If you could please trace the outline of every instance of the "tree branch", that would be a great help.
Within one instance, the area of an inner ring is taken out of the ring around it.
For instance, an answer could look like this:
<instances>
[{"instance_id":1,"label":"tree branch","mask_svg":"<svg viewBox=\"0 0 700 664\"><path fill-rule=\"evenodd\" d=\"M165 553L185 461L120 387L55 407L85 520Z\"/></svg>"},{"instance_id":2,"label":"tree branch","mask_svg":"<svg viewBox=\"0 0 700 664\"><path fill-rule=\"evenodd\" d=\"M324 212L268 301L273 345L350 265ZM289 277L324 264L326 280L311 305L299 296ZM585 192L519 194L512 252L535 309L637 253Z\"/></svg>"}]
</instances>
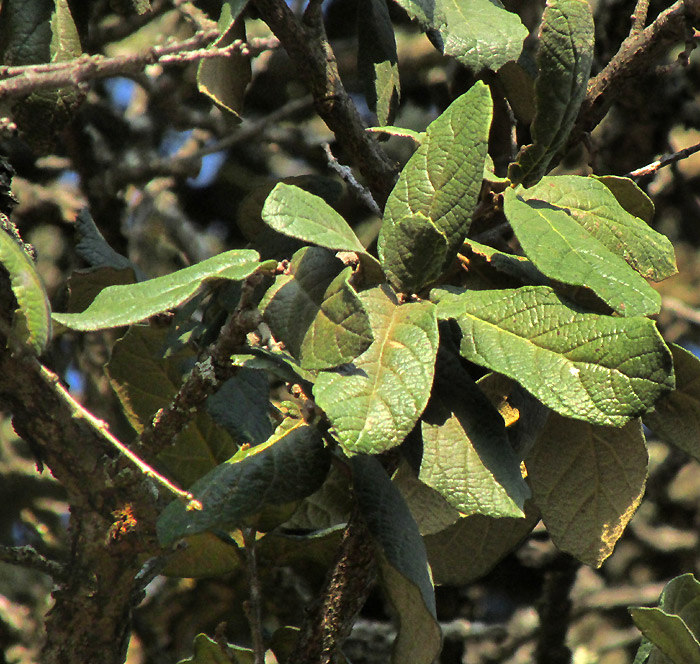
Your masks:
<instances>
[{"instance_id":1,"label":"tree branch","mask_svg":"<svg viewBox=\"0 0 700 664\"><path fill-rule=\"evenodd\" d=\"M231 365L230 357L239 348L245 344L248 333L254 331L260 323L260 315L253 302L254 290L261 277L257 272L244 282L239 303L236 309L228 318L208 356L196 364L169 406L157 412L152 421L145 426L137 442L132 446L137 453L148 458L152 458L171 444L175 438L193 418L198 407L228 379L234 375L238 368Z\"/></svg>"},{"instance_id":2,"label":"tree branch","mask_svg":"<svg viewBox=\"0 0 700 664\"><path fill-rule=\"evenodd\" d=\"M395 183L397 172L396 164L392 162L375 139L367 133L357 110L344 87L339 76L336 59L325 34L322 21L314 17L314 11L311 2L305 14L306 25L302 24L287 5L281 0L255 0L254 4L263 19L279 39L314 98L316 110L347 153L352 156L381 208Z\"/></svg>"},{"instance_id":3,"label":"tree branch","mask_svg":"<svg viewBox=\"0 0 700 664\"><path fill-rule=\"evenodd\" d=\"M48 559L35 550L32 546L26 546L16 547L0 545L0 561L7 563L27 567L38 571L48 575L57 581L65 579L66 575L66 570L65 566L53 560Z\"/></svg>"},{"instance_id":4,"label":"tree branch","mask_svg":"<svg viewBox=\"0 0 700 664\"><path fill-rule=\"evenodd\" d=\"M540 619L538 639L535 657L536 664L568 664L571 660L571 653L566 644L566 639L571 613L572 604L569 595L575 581L580 563L567 554L560 554L551 564L545 575L544 585L541 598L538 602L537 609Z\"/></svg>"},{"instance_id":5,"label":"tree branch","mask_svg":"<svg viewBox=\"0 0 700 664\"><path fill-rule=\"evenodd\" d=\"M200 31L188 40L153 47L145 52L108 58L102 55L89 56L85 55L70 61L0 68L0 91L0 100L15 97L22 97L41 90L75 87L89 80L138 73L151 64L183 64L208 58L228 57L237 52L246 55L254 56L265 50L278 47L278 40L262 39L251 39L248 43L238 39L230 45L222 48L208 49L203 47L217 39L220 34L218 30Z\"/></svg>"},{"instance_id":6,"label":"tree branch","mask_svg":"<svg viewBox=\"0 0 700 664\"><path fill-rule=\"evenodd\" d=\"M334 660L334 656L350 633L357 615L363 606L376 578L376 563L370 535L356 507L348 523L333 567L322 593L319 605L309 610L296 648L288 660L288 664L331 664Z\"/></svg>"},{"instance_id":7,"label":"tree branch","mask_svg":"<svg viewBox=\"0 0 700 664\"><path fill-rule=\"evenodd\" d=\"M633 17L633 25L630 34L623 42L617 53L600 73L589 81L586 98L582 104L575 128L569 139L569 146L580 142L582 135L591 131L600 123L616 97L620 95L628 82L648 72L652 65L668 52L672 45L696 38L695 33L690 33L692 22L700 19L700 0L678 0L674 4L665 10L645 29L639 30L644 7L643 3L639 3Z\"/></svg>"},{"instance_id":8,"label":"tree branch","mask_svg":"<svg viewBox=\"0 0 700 664\"><path fill-rule=\"evenodd\" d=\"M674 153L668 154L648 165L632 171L626 174L626 177L635 178L651 175L658 171L661 168L686 158L700 151L700 143L695 145L685 148Z\"/></svg>"}]
</instances>

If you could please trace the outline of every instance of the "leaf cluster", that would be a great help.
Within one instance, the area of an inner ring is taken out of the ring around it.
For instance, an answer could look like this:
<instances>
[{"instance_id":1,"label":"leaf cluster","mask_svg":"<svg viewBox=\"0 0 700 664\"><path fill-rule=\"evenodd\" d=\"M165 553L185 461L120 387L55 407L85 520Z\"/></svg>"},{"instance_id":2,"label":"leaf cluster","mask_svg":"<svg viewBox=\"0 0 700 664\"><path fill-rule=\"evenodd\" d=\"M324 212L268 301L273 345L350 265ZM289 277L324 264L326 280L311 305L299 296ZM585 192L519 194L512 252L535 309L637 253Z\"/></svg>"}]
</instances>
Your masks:
<instances>
[{"instance_id":1,"label":"leaf cluster","mask_svg":"<svg viewBox=\"0 0 700 664\"><path fill-rule=\"evenodd\" d=\"M258 533L257 552L273 562L335 544L355 508L370 534L381 584L401 620L392 661L432 662L441 650L433 585L465 583L485 574L542 520L557 548L596 568L610 555L643 497L648 459L643 423L663 439L697 458L700 361L676 345L667 346L655 324L662 300L650 282L660 282L677 272L673 245L652 227L653 204L631 179L553 173L575 123L593 60L593 19L585 0L551 0L543 12L535 60L528 65L522 51L526 30L517 16L491 0L420 2L398 2L429 33L442 51L478 74L491 71L515 112L530 107L529 138L498 177L488 150L494 118L493 88L479 79L419 134L407 131L417 144L386 201L375 243L361 241L316 177L276 183L254 214L251 247L226 251L164 276L146 279L129 260L115 252L84 215L78 252L90 265L90 279L71 278L71 312L53 312L36 267L13 237L0 232L0 261L8 273L17 308L3 335L14 355L42 357L56 332L129 328L114 345L105 373L140 444L157 429L162 411L196 411L163 449L149 450L164 473L191 492L194 502L172 501L156 523L159 545L167 551L184 538L188 546L169 556L166 575L196 577L225 573L240 566L243 534ZM391 133L400 91L394 30L384 1L362 2L361 72L380 129ZM661 609L634 609L633 618L655 650L649 661L680 661L674 647L698 651L694 628L684 626L673 585L663 597ZM228 112L237 115L250 72L247 62L209 60L198 65L198 88ZM57 2L51 21L51 53L15 53L20 64L74 57L79 44L67 3ZM246 37L242 3L229 2L220 15L217 48ZM195 375L210 385L195 404L182 397ZM2 20L14 21L13 2L3 3ZM194 661L212 645L200 635ZM665 623L683 635L669 643Z\"/></svg>"}]
</instances>

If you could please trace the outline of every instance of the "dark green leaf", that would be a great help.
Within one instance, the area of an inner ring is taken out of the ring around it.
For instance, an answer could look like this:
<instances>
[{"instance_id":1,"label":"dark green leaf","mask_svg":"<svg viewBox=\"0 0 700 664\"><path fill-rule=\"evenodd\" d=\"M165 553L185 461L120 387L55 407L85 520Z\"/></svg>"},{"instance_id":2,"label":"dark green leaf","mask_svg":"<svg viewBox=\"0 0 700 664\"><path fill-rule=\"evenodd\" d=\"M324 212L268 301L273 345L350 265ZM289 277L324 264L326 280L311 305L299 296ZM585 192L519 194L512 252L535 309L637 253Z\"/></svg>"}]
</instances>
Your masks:
<instances>
[{"instance_id":1,"label":"dark green leaf","mask_svg":"<svg viewBox=\"0 0 700 664\"><path fill-rule=\"evenodd\" d=\"M283 341L293 356L297 358L304 369L322 369L335 367L352 361L369 347L373 339L368 316L357 294L349 282L353 268L344 268L343 264L325 249L317 247L305 247L297 252L292 259L288 274L278 276L261 303L261 311L277 340Z\"/></svg>"},{"instance_id":2,"label":"dark green leaf","mask_svg":"<svg viewBox=\"0 0 700 664\"><path fill-rule=\"evenodd\" d=\"M231 362L235 366L264 370L270 374L286 382L297 383L309 388L316 378L312 373L301 368L298 362L290 355L282 351L271 351L258 347L252 347L249 353L236 354L231 357Z\"/></svg>"},{"instance_id":3,"label":"dark green leaf","mask_svg":"<svg viewBox=\"0 0 700 664\"><path fill-rule=\"evenodd\" d=\"M427 403L432 385L438 337L435 309L429 302L410 303L399 306L387 287L379 287L360 293L360 299L369 315L374 340L368 349L351 364L332 372L321 372L314 386L314 396L318 405L325 411L331 422L336 437L347 454L380 452L400 444L412 429Z\"/></svg>"},{"instance_id":4,"label":"dark green leaf","mask_svg":"<svg viewBox=\"0 0 700 664\"><path fill-rule=\"evenodd\" d=\"M662 394L672 389L674 384L671 355L652 321L646 318L622 318L582 313L568 304L548 287L534 286L500 291L475 291L459 294L436 288L430 298L439 300L438 315L440 319L454 318L463 332L460 353L470 361L511 377L546 405L561 414L597 424L619 426L650 409Z\"/></svg>"},{"instance_id":5,"label":"dark green leaf","mask_svg":"<svg viewBox=\"0 0 700 664\"><path fill-rule=\"evenodd\" d=\"M468 584L486 575L503 557L517 546L532 530L539 521L540 515L531 500L525 503L525 518L494 518L477 514L463 518L441 532L425 537L425 542L434 582L438 584L461 585Z\"/></svg>"},{"instance_id":6,"label":"dark green leaf","mask_svg":"<svg viewBox=\"0 0 700 664\"><path fill-rule=\"evenodd\" d=\"M190 578L204 578L215 577L230 573L242 567L242 551L238 550L236 542L229 537L226 541L214 533L202 533L188 538L186 546L172 553L167 559L166 566L162 573L164 576Z\"/></svg>"},{"instance_id":7,"label":"dark green leaf","mask_svg":"<svg viewBox=\"0 0 700 664\"><path fill-rule=\"evenodd\" d=\"M640 422L636 420L621 428L601 427L551 414L537 441L525 459L534 501L557 548L572 555L582 562L597 568L610 554L642 499L646 481L648 456Z\"/></svg>"},{"instance_id":8,"label":"dark green leaf","mask_svg":"<svg viewBox=\"0 0 700 664\"><path fill-rule=\"evenodd\" d=\"M377 116L378 123L382 125L390 123L393 119L400 96L400 86L395 38L386 0L361 0L358 4L358 73L364 83L365 95L369 107Z\"/></svg>"},{"instance_id":9,"label":"dark green leaf","mask_svg":"<svg viewBox=\"0 0 700 664\"><path fill-rule=\"evenodd\" d=\"M157 534L163 546L169 546L180 538L220 528L229 529L244 523L246 519L259 513L268 505L281 505L295 501L311 494L321 486L329 470L330 456L318 431L300 420L294 426L272 436L268 441L232 458L214 469L195 483L189 490L203 505L203 510L189 510L183 502L175 501L166 508L157 523Z\"/></svg>"},{"instance_id":10,"label":"dark green leaf","mask_svg":"<svg viewBox=\"0 0 700 664\"><path fill-rule=\"evenodd\" d=\"M138 433L142 431L145 422L151 421L156 412L170 404L182 384L183 374L196 359L192 350L184 347L163 360L167 329L136 326L115 344L106 371L110 382L121 402L128 420ZM188 486L217 465L230 457L236 450L235 443L224 429L215 425L211 417L204 411L199 411L188 426L179 434L175 443L159 456L159 460L167 469L169 474L181 484Z\"/></svg>"},{"instance_id":11,"label":"dark green leaf","mask_svg":"<svg viewBox=\"0 0 700 664\"><path fill-rule=\"evenodd\" d=\"M131 262L125 257L118 253L108 244L96 225L88 209L84 207L76 217L75 225L78 241L75 248L78 255L92 267L98 268L103 267L108 267L120 270L127 268L135 269Z\"/></svg>"},{"instance_id":12,"label":"dark green leaf","mask_svg":"<svg viewBox=\"0 0 700 664\"><path fill-rule=\"evenodd\" d=\"M525 253L538 269L548 277L563 283L590 288L607 304L618 313L627 316L654 315L660 310L661 300L660 295L618 255L607 249L601 241L588 232L568 211L542 201L534 199L527 201L513 189L507 189L504 199L504 211Z\"/></svg>"},{"instance_id":13,"label":"dark green leaf","mask_svg":"<svg viewBox=\"0 0 700 664\"><path fill-rule=\"evenodd\" d=\"M697 643L700 632L700 585L692 574L684 574L669 581L661 595L658 609L647 609L636 607L630 609L633 619L645 636L635 661L641 664L648 659L650 664L660 664L694 662L699 662L700 645Z\"/></svg>"},{"instance_id":14,"label":"dark green leaf","mask_svg":"<svg viewBox=\"0 0 700 664\"><path fill-rule=\"evenodd\" d=\"M269 415L270 404L269 399L269 380L265 373L258 370L242 368L234 377L226 381L216 393L207 399L205 407L216 423L224 427L241 444L256 445L265 441L272 435L273 430Z\"/></svg>"},{"instance_id":15,"label":"dark green leaf","mask_svg":"<svg viewBox=\"0 0 700 664\"><path fill-rule=\"evenodd\" d=\"M531 128L532 144L521 149L516 161L509 169L509 177L512 182L521 184L526 187L533 185L546 173L552 160L565 145L585 94L593 57L594 27L591 9L587 0L548 0L543 16L536 59L538 74L535 84L536 112Z\"/></svg>"},{"instance_id":16,"label":"dark green leaf","mask_svg":"<svg viewBox=\"0 0 700 664\"><path fill-rule=\"evenodd\" d=\"M427 129L424 140L403 169L396 185L388 198L378 242L380 260L391 281L398 289L415 291L427 284L453 260L469 229L471 218L477 204L482 181L492 114L492 102L487 86L478 81L470 90L452 103ZM434 266L426 277L421 278L412 271L421 263L417 253L424 250L424 241L429 238L429 250L434 259L439 259L440 244L435 237L437 232L445 237L446 249L441 265ZM405 220L414 217L412 224Z\"/></svg>"},{"instance_id":17,"label":"dark green leaf","mask_svg":"<svg viewBox=\"0 0 700 664\"><path fill-rule=\"evenodd\" d=\"M447 238L437 228L430 219L420 212L401 218L391 225L383 226L382 247L382 263L391 282L396 284L405 292L418 292L426 285L436 281L444 271L445 259L448 249Z\"/></svg>"},{"instance_id":18,"label":"dark green leaf","mask_svg":"<svg viewBox=\"0 0 700 664\"><path fill-rule=\"evenodd\" d=\"M319 531L336 527L347 522L352 508L352 495L349 479L346 472L341 471L332 466L326 479L321 487L314 493L302 500L294 514L284 525L286 530Z\"/></svg>"},{"instance_id":19,"label":"dark green leaf","mask_svg":"<svg viewBox=\"0 0 700 664\"><path fill-rule=\"evenodd\" d=\"M51 56L50 47L52 37L51 24L51 16L55 6L53 0L4 0L0 14L0 52L3 64L9 66L17 66L49 62Z\"/></svg>"},{"instance_id":20,"label":"dark green leaf","mask_svg":"<svg viewBox=\"0 0 700 664\"><path fill-rule=\"evenodd\" d=\"M410 661L415 664L431 664L439 653L441 645L440 630L436 620L434 591L431 579L424 545L417 526L406 504L377 459L366 456L357 456L352 459L353 476L356 498L366 524L378 548L380 570L383 587L399 616L399 631L394 647L392 662L398 664Z\"/></svg>"},{"instance_id":21,"label":"dark green leaf","mask_svg":"<svg viewBox=\"0 0 700 664\"><path fill-rule=\"evenodd\" d=\"M240 119L245 91L252 76L249 56L244 56L239 51L224 58L207 58L200 61L197 74L198 89L221 107ZM230 45L236 40L246 41L245 21L239 16L245 6L245 2L227 2L223 5L219 25L222 36L208 48L223 48Z\"/></svg>"},{"instance_id":22,"label":"dark green leaf","mask_svg":"<svg viewBox=\"0 0 700 664\"><path fill-rule=\"evenodd\" d=\"M635 607L629 610L635 624L649 641L673 664L700 664L700 644L697 639L690 631L685 623L679 616L668 613L658 608ZM648 660L655 663L655 653L653 649Z\"/></svg>"},{"instance_id":23,"label":"dark green leaf","mask_svg":"<svg viewBox=\"0 0 700 664\"><path fill-rule=\"evenodd\" d=\"M697 460L700 460L700 360L688 351L672 343L671 350L673 357L676 379L676 389L660 398L656 403L654 410L644 415L644 423L652 429L654 433L667 443L676 446Z\"/></svg>"},{"instance_id":24,"label":"dark green leaf","mask_svg":"<svg viewBox=\"0 0 700 664\"><path fill-rule=\"evenodd\" d=\"M132 324L177 306L190 299L204 282L213 279L243 280L258 268L259 254L250 250L231 250L218 255L194 265L165 276L152 279L131 285L109 287L102 291L84 312L75 314L52 314L56 321L70 328L85 331L109 328Z\"/></svg>"}]
</instances>

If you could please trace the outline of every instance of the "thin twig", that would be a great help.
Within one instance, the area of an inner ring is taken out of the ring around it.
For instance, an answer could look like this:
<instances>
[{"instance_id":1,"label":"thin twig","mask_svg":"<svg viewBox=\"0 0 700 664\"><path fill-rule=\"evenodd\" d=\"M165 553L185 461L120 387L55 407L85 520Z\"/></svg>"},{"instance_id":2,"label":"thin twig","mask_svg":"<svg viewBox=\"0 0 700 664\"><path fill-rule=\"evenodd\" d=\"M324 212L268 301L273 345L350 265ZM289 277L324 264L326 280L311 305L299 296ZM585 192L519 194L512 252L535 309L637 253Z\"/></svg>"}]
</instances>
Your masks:
<instances>
[{"instance_id":1,"label":"thin twig","mask_svg":"<svg viewBox=\"0 0 700 664\"><path fill-rule=\"evenodd\" d=\"M685 148L674 153L668 154L646 166L640 168L627 173L626 177L635 178L651 175L660 169L673 163L686 158L700 151L700 142L698 144Z\"/></svg>"},{"instance_id":2,"label":"thin twig","mask_svg":"<svg viewBox=\"0 0 700 664\"><path fill-rule=\"evenodd\" d=\"M184 176L189 177L203 158L211 154L223 151L250 140L263 132L266 128L300 112L312 108L312 100L309 96L291 101L275 111L254 122L247 122L224 138L206 145L198 149L186 152L181 152L167 159L157 158L131 166L121 164L114 167L105 179L113 191L117 191L127 184L148 181L156 177Z\"/></svg>"},{"instance_id":3,"label":"thin twig","mask_svg":"<svg viewBox=\"0 0 700 664\"><path fill-rule=\"evenodd\" d=\"M193 25L197 31L205 31L217 28L217 23L209 18L204 11L197 7L189 0L174 0L173 5L183 17Z\"/></svg>"},{"instance_id":4,"label":"thin twig","mask_svg":"<svg viewBox=\"0 0 700 664\"><path fill-rule=\"evenodd\" d=\"M39 363L39 373L52 387L57 396L68 406L74 418L81 419L89 423L92 428L106 441L128 459L146 476L157 482L179 498L188 502L188 509L202 509L202 505L191 493L180 489L130 450L109 431L107 423L97 418L72 397L70 393L63 387L58 376L43 365Z\"/></svg>"},{"instance_id":5,"label":"thin twig","mask_svg":"<svg viewBox=\"0 0 700 664\"><path fill-rule=\"evenodd\" d=\"M700 311L691 307L677 298L670 296L664 296L662 299L662 307L672 312L677 316L696 325L700 325Z\"/></svg>"},{"instance_id":6,"label":"thin twig","mask_svg":"<svg viewBox=\"0 0 700 664\"><path fill-rule=\"evenodd\" d=\"M631 17L631 21L632 25L631 30L631 34L637 34L642 32L646 24L649 6L649 0L638 0L634 11Z\"/></svg>"},{"instance_id":7,"label":"thin twig","mask_svg":"<svg viewBox=\"0 0 700 664\"><path fill-rule=\"evenodd\" d=\"M245 565L249 591L249 600L244 603L244 610L250 626L253 649L254 664L265 664L265 648L263 636L262 617L262 593L257 568L256 531L252 528L243 528L245 551Z\"/></svg>"},{"instance_id":8,"label":"thin twig","mask_svg":"<svg viewBox=\"0 0 700 664\"><path fill-rule=\"evenodd\" d=\"M329 167L337 173L350 187L353 192L372 212L378 216L382 217L382 212L368 189L360 184L355 178L350 167L340 164L332 152L329 144L325 143L323 147L327 157Z\"/></svg>"},{"instance_id":9,"label":"thin twig","mask_svg":"<svg viewBox=\"0 0 700 664\"><path fill-rule=\"evenodd\" d=\"M3 562L30 568L48 575L58 581L64 578L66 574L66 570L63 565L53 560L48 559L35 550L32 546L26 546L16 547L0 545L0 560Z\"/></svg>"}]
</instances>

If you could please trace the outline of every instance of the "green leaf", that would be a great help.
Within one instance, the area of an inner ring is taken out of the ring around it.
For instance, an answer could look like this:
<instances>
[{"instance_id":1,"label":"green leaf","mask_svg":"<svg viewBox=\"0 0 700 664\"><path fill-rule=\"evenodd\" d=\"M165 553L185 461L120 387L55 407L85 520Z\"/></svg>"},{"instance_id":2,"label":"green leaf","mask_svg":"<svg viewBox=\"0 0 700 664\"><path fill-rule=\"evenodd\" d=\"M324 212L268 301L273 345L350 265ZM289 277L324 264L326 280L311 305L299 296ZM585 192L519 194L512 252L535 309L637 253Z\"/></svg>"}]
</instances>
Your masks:
<instances>
[{"instance_id":1,"label":"green leaf","mask_svg":"<svg viewBox=\"0 0 700 664\"><path fill-rule=\"evenodd\" d=\"M395 38L386 0L362 0L358 4L358 74L363 82L366 100L371 111L375 112L379 123L386 124L393 120L400 96L400 85Z\"/></svg>"},{"instance_id":2,"label":"green leaf","mask_svg":"<svg viewBox=\"0 0 700 664\"><path fill-rule=\"evenodd\" d=\"M240 453L212 470L189 489L203 505L203 510L189 510L182 501L174 501L166 508L157 523L157 535L163 546L169 546L182 537L209 531L215 528L229 529L243 524L247 518L257 514L268 505L281 505L295 501L311 494L321 486L329 470L330 456L317 429L299 420L294 426L274 435L265 443L252 448L244 456Z\"/></svg>"},{"instance_id":3,"label":"green leaf","mask_svg":"<svg viewBox=\"0 0 700 664\"><path fill-rule=\"evenodd\" d=\"M517 280L517 285L525 284L548 285L550 281L525 257L511 254L500 251L471 239L467 239L465 243L472 255L476 256L489 267ZM470 256L469 273L474 273L474 259Z\"/></svg>"},{"instance_id":4,"label":"green leaf","mask_svg":"<svg viewBox=\"0 0 700 664\"><path fill-rule=\"evenodd\" d=\"M651 609L636 607L630 609L633 620L644 634L645 638L635 661L644 662L648 657L650 664L665 664L670 661L680 663L699 661L700 646L697 641L700 630L700 585L692 574L684 574L669 581L661 595L658 609Z\"/></svg>"},{"instance_id":5,"label":"green leaf","mask_svg":"<svg viewBox=\"0 0 700 664\"><path fill-rule=\"evenodd\" d=\"M114 345L111 358L106 367L107 376L120 401L130 423L139 434L142 430L145 422L151 421L158 410L167 406L171 403L182 383L184 373L196 359L193 351L185 346L164 360L162 356L165 344L167 329L136 326ZM237 447L227 432L218 426L206 412L201 409L172 445L157 458L167 469L169 474L181 484L188 486L234 453Z\"/></svg>"},{"instance_id":6,"label":"green leaf","mask_svg":"<svg viewBox=\"0 0 700 664\"><path fill-rule=\"evenodd\" d=\"M273 430L269 415L270 404L269 399L269 379L264 372L248 368L241 368L236 375L225 382L218 391L207 399L205 407L216 423L224 427L241 444L256 445L265 441L272 435Z\"/></svg>"},{"instance_id":7,"label":"green leaf","mask_svg":"<svg viewBox=\"0 0 700 664\"><path fill-rule=\"evenodd\" d=\"M101 292L84 312L75 314L53 313L54 320L72 329L87 331L128 325L138 322L156 314L173 308L190 299L204 282L213 279L243 280L255 271L259 264L259 254L251 250L231 250L171 274L130 285L108 287Z\"/></svg>"},{"instance_id":8,"label":"green leaf","mask_svg":"<svg viewBox=\"0 0 700 664\"><path fill-rule=\"evenodd\" d=\"M610 188L596 178L573 176L545 177L536 185L522 192L521 197L525 200L537 199L566 210L577 223L612 252L623 257L633 268L646 278L659 282L677 273L674 249L667 237L655 231L642 219L627 212L618 202Z\"/></svg>"},{"instance_id":9,"label":"green leaf","mask_svg":"<svg viewBox=\"0 0 700 664\"><path fill-rule=\"evenodd\" d=\"M366 131L374 133L385 133L393 136L407 138L411 139L417 146L421 144L425 136L425 132L420 132L405 128L389 125L383 125L379 126L371 127L366 128Z\"/></svg>"},{"instance_id":10,"label":"green leaf","mask_svg":"<svg viewBox=\"0 0 700 664\"><path fill-rule=\"evenodd\" d=\"M654 218L655 210L654 204L650 197L630 178L610 175L602 176L592 175L593 178L603 183L613 194L621 206L629 213L644 220L647 224L651 224Z\"/></svg>"},{"instance_id":11,"label":"green leaf","mask_svg":"<svg viewBox=\"0 0 700 664\"><path fill-rule=\"evenodd\" d=\"M252 77L250 58L237 51L227 57L207 58L200 61L197 74L198 90L240 120L245 90ZM223 48L229 46L237 39L246 41L245 21L239 15L245 7L246 2L225 2L222 8L219 24L221 35L209 48Z\"/></svg>"},{"instance_id":12,"label":"green leaf","mask_svg":"<svg viewBox=\"0 0 700 664\"><path fill-rule=\"evenodd\" d=\"M514 379L547 406L565 416L585 420L595 424L620 426L651 408L659 397L674 386L671 355L652 321L646 318L619 318L585 313L573 308L548 287L533 286L516 289L454 293L436 288L430 298L438 301L438 318L455 318L463 332L460 353L468 360Z\"/></svg>"},{"instance_id":13,"label":"green leaf","mask_svg":"<svg viewBox=\"0 0 700 664\"><path fill-rule=\"evenodd\" d=\"M367 253L365 249L346 221L323 199L297 186L283 183L278 183L267 197L262 212L263 221L269 226L280 233L333 250Z\"/></svg>"},{"instance_id":14,"label":"green leaf","mask_svg":"<svg viewBox=\"0 0 700 664\"><path fill-rule=\"evenodd\" d=\"M399 306L387 287L379 287L360 293L360 299L369 315L374 340L368 349L350 365L331 372L322 372L315 383L313 392L317 405L323 409L330 420L336 437L347 454L377 453L399 445L412 429L427 404L432 384L438 336L435 308L428 302L409 303Z\"/></svg>"},{"instance_id":15,"label":"green leaf","mask_svg":"<svg viewBox=\"0 0 700 664\"><path fill-rule=\"evenodd\" d=\"M640 421L636 420L621 428L601 427L551 414L541 434L525 459L534 501L541 512L543 521L556 547L572 555L582 562L597 568L610 554L642 499L646 481L648 457Z\"/></svg>"},{"instance_id":16,"label":"green leaf","mask_svg":"<svg viewBox=\"0 0 700 664\"><path fill-rule=\"evenodd\" d=\"M443 531L424 538L434 582L439 585L444 584L461 586L472 582L484 576L528 535L539 521L540 515L531 500L525 503L525 518L494 518L478 514L462 518Z\"/></svg>"},{"instance_id":17,"label":"green leaf","mask_svg":"<svg viewBox=\"0 0 700 664\"><path fill-rule=\"evenodd\" d=\"M664 589L660 598L660 606L664 611L677 615L682 618L695 637L700 636L700 584L690 572L671 579Z\"/></svg>"},{"instance_id":18,"label":"green leaf","mask_svg":"<svg viewBox=\"0 0 700 664\"><path fill-rule=\"evenodd\" d=\"M51 18L51 27L52 37L50 45L51 62L57 62L68 61L78 57L82 54L82 48L77 29L73 20L69 5L67 0L55 0L55 10Z\"/></svg>"},{"instance_id":19,"label":"green leaf","mask_svg":"<svg viewBox=\"0 0 700 664\"><path fill-rule=\"evenodd\" d=\"M201 633L195 637L194 644L194 652L193 656L187 659L178 661L178 664L254 664L255 659L253 651L251 649L229 644L224 647L206 635Z\"/></svg>"},{"instance_id":20,"label":"green leaf","mask_svg":"<svg viewBox=\"0 0 700 664\"><path fill-rule=\"evenodd\" d=\"M264 258L286 259L307 243L281 233L275 230L262 219L262 211L269 195L278 183L265 182L252 188L251 192L245 197L239 206L236 221L239 228L243 234L261 254ZM282 183L296 186L312 194L320 197L330 205L336 204L340 199L344 191L343 184L336 179L317 175L304 175L284 179ZM289 207L281 199L279 208L283 213L287 211L294 216Z\"/></svg>"},{"instance_id":21,"label":"green leaf","mask_svg":"<svg viewBox=\"0 0 700 664\"><path fill-rule=\"evenodd\" d=\"M429 571L425 548L417 526L400 494L376 458L365 456L357 456L351 459L356 498L364 520L377 546L380 571L383 587L399 617L399 631L393 647L392 663L431 664L439 653L441 646L440 630L436 619L434 590Z\"/></svg>"},{"instance_id":22,"label":"green leaf","mask_svg":"<svg viewBox=\"0 0 700 664\"><path fill-rule=\"evenodd\" d=\"M552 160L565 145L586 93L586 87L593 59L594 27L592 13L587 0L548 0L543 15L536 58L538 74L535 84L536 112L531 128L532 144L522 148L515 163L511 164L508 176L512 182L521 184L526 187L533 185L546 173Z\"/></svg>"},{"instance_id":23,"label":"green leaf","mask_svg":"<svg viewBox=\"0 0 700 664\"><path fill-rule=\"evenodd\" d=\"M679 616L670 614L658 608L637 607L629 610L635 624L649 641L657 648L674 664L700 664L700 644L684 622ZM654 651L650 655L650 661L654 661Z\"/></svg>"},{"instance_id":24,"label":"green leaf","mask_svg":"<svg viewBox=\"0 0 700 664\"><path fill-rule=\"evenodd\" d=\"M397 183L387 201L378 243L380 261L391 281L399 290L408 290L405 285L410 283L412 292L428 283L453 260L469 229L472 215L476 207L483 177L492 113L492 103L488 87L478 81L469 91L454 101L427 129L424 140L403 169ZM439 242L432 237L438 234L445 236L446 252L440 265L435 266L427 277L418 280L413 270L416 255L424 249L423 244L429 237L430 250L435 259L439 259ZM405 220L414 217L412 224Z\"/></svg>"},{"instance_id":25,"label":"green leaf","mask_svg":"<svg viewBox=\"0 0 700 664\"><path fill-rule=\"evenodd\" d=\"M118 269L110 267L102 267L83 270L78 270L72 273L68 280L69 297L67 307L68 312L72 313L84 311L101 291L110 286L132 284L136 281L133 267Z\"/></svg>"},{"instance_id":26,"label":"green leaf","mask_svg":"<svg viewBox=\"0 0 700 664\"><path fill-rule=\"evenodd\" d=\"M642 638L641 642L635 656L635 658L632 664L645 664L649 659L649 657L653 649L653 644L645 638ZM653 664L666 664L666 662L657 662Z\"/></svg>"},{"instance_id":27,"label":"green leaf","mask_svg":"<svg viewBox=\"0 0 700 664\"><path fill-rule=\"evenodd\" d=\"M437 31L439 35L441 50L477 73L486 68L497 70L505 63L511 60L517 60L527 34L527 30L516 14L506 11L498 0L398 0L398 4L405 9L411 18L418 19L424 28Z\"/></svg>"},{"instance_id":28,"label":"green leaf","mask_svg":"<svg viewBox=\"0 0 700 664\"><path fill-rule=\"evenodd\" d=\"M676 389L663 396L656 402L654 410L644 415L644 423L653 430L655 434L667 443L676 446L700 462L700 360L688 351L675 344L671 344L676 380Z\"/></svg>"},{"instance_id":29,"label":"green leaf","mask_svg":"<svg viewBox=\"0 0 700 664\"><path fill-rule=\"evenodd\" d=\"M343 264L325 249L317 247L305 247L295 254L290 265L289 274L279 275L261 303L260 308L276 339L283 341L293 356L299 360L302 367L308 369L326 369L350 362L369 347L373 337L368 316L359 297L348 281L353 274L350 267L343 269Z\"/></svg>"},{"instance_id":30,"label":"green leaf","mask_svg":"<svg viewBox=\"0 0 700 664\"><path fill-rule=\"evenodd\" d=\"M520 462L511 448L502 417L461 366L459 358L441 349L438 358L435 382L431 399L422 419L423 453L419 478L438 492L463 515L480 514L497 517L521 517L523 505L530 492L521 475Z\"/></svg>"},{"instance_id":31,"label":"green leaf","mask_svg":"<svg viewBox=\"0 0 700 664\"><path fill-rule=\"evenodd\" d=\"M33 262L15 239L0 228L0 264L9 274L10 284L18 306L14 314L10 342L13 351L24 352L26 348L38 357L46 350L51 334L51 315L50 304L42 281Z\"/></svg>"},{"instance_id":32,"label":"green leaf","mask_svg":"<svg viewBox=\"0 0 700 664\"><path fill-rule=\"evenodd\" d=\"M581 226L569 212L545 202L534 199L527 201L516 190L510 189L505 192L504 211L509 222L522 246L524 252L540 271L550 278L568 284L590 288L607 304L618 313L627 316L654 315L659 312L661 303L660 295L618 255L613 253Z\"/></svg>"}]
</instances>

